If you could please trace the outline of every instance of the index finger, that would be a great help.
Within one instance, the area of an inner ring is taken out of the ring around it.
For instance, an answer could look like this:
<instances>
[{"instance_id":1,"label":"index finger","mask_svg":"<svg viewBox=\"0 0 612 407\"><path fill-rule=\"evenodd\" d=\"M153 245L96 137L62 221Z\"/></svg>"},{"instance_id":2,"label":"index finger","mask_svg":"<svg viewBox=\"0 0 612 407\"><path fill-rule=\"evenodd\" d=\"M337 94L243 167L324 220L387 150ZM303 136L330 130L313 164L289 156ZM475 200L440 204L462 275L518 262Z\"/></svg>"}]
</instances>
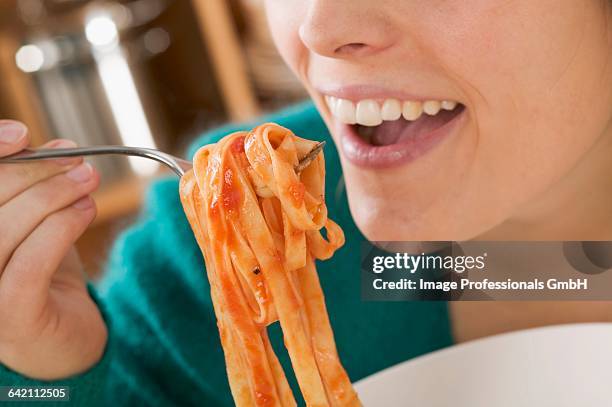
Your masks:
<instances>
[{"instance_id":1,"label":"index finger","mask_svg":"<svg viewBox=\"0 0 612 407\"><path fill-rule=\"evenodd\" d=\"M0 207L8 201L35 184L41 181L60 173L64 172L83 161L82 157L74 157L71 158L26 162L17 164L10 164L0 165L0 197ZM57 139L47 143L42 146L44 148L65 148L77 146L73 141L62 139Z\"/></svg>"},{"instance_id":2,"label":"index finger","mask_svg":"<svg viewBox=\"0 0 612 407\"><path fill-rule=\"evenodd\" d=\"M23 123L12 120L0 120L0 157L11 155L17 153L27 147L29 143L27 128Z\"/></svg>"}]
</instances>

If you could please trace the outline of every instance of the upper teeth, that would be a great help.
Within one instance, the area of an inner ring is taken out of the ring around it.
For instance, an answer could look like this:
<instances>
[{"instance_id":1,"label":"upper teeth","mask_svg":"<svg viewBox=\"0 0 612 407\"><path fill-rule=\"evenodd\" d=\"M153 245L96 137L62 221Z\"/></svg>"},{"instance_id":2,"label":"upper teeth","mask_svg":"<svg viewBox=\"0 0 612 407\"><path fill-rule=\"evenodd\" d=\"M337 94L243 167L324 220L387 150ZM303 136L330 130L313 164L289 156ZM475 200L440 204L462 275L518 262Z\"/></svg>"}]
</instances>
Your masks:
<instances>
[{"instance_id":1,"label":"upper teeth","mask_svg":"<svg viewBox=\"0 0 612 407\"><path fill-rule=\"evenodd\" d=\"M359 124L365 126L376 126L380 124L384 121L391 121L398 120L402 115L405 120L413 121L417 119L424 113L434 116L442 110L454 110L459 102L448 100L429 100L424 102L418 101L400 101L396 99L385 99L382 104L372 99L368 99L362 100L356 103L346 99L337 98L332 96L324 96L331 114L341 122L347 124Z\"/></svg>"}]
</instances>

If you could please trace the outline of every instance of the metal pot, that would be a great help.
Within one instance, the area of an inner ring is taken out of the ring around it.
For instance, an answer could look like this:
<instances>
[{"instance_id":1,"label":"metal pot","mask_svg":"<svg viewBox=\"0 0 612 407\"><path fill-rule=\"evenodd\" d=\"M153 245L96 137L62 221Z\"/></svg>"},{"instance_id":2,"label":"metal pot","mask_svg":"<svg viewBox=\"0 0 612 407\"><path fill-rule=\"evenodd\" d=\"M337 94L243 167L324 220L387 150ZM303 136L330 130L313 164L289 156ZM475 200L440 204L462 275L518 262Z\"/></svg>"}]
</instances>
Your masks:
<instances>
[{"instance_id":1,"label":"metal pot","mask_svg":"<svg viewBox=\"0 0 612 407\"><path fill-rule=\"evenodd\" d=\"M14 56L17 66L31 77L35 94L31 96L40 100L52 134L56 137L70 138L83 145L110 144L121 144L148 147L163 147L164 122L155 99L147 89L147 75L142 66L145 59L168 48L170 39L161 28L148 29L144 34L138 29L164 10L165 2L157 0L140 0L122 4L114 2L56 1L62 5L33 24L23 17L23 45ZM106 181L132 174L149 175L157 170L157 165L146 160L115 158L102 158L95 163ZM44 7L46 2L39 0L21 0L20 5L39 3Z\"/></svg>"}]
</instances>

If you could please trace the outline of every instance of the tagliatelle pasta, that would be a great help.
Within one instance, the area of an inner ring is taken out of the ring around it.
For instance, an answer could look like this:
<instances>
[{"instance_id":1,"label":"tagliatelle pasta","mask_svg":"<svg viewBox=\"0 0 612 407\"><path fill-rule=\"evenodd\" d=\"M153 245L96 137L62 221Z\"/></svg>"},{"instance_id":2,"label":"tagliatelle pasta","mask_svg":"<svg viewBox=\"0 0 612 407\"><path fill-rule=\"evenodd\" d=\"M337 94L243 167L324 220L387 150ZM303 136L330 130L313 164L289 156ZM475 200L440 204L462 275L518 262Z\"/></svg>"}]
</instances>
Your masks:
<instances>
[{"instance_id":1,"label":"tagliatelle pasta","mask_svg":"<svg viewBox=\"0 0 612 407\"><path fill-rule=\"evenodd\" d=\"M345 242L341 228L328 218L324 197L325 166L322 153L298 175L294 169L300 158L307 154L317 143L296 136L289 130L274 124L264 124L249 132L239 132L227 136L217 143L200 148L194 159L194 168L181 179L180 194L184 209L204 256L232 394L237 406L296 406L295 400L284 373L268 339L267 326L279 320L295 375L307 406L361 406L360 402L339 359L315 265L314 259L328 259ZM322 227L326 229L326 240L321 234Z\"/></svg>"}]
</instances>

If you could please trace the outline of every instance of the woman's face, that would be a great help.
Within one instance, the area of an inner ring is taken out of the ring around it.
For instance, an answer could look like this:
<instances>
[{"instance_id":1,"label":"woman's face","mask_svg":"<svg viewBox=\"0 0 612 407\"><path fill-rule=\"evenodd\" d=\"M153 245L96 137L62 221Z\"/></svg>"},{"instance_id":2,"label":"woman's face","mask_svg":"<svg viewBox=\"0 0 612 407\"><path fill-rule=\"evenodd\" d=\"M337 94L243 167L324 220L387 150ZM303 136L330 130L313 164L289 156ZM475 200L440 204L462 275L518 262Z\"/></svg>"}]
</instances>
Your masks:
<instances>
[{"instance_id":1,"label":"woman's face","mask_svg":"<svg viewBox=\"0 0 612 407\"><path fill-rule=\"evenodd\" d=\"M352 214L363 233L371 240L462 240L474 238L509 220L531 216L540 210L548 192L564 188L570 173L592 161L589 157L612 138L612 6L605 0L265 0L272 34L281 54L308 89L339 147Z\"/></svg>"}]
</instances>

